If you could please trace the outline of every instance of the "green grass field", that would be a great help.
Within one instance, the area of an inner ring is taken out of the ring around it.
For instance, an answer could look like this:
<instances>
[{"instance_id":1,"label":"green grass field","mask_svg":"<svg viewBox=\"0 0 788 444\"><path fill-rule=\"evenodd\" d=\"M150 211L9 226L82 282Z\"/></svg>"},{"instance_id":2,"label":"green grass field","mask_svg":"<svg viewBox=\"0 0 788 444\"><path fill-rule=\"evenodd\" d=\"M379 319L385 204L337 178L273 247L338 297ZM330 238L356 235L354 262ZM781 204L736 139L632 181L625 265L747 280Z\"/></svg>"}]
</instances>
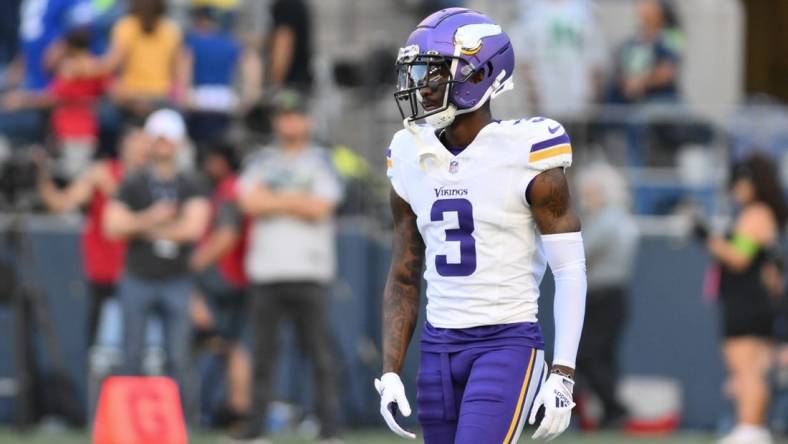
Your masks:
<instances>
[{"instance_id":1,"label":"green grass field","mask_svg":"<svg viewBox=\"0 0 788 444\"><path fill-rule=\"evenodd\" d=\"M658 443L671 444L715 444L715 437L711 435L699 435L687 434L657 438L636 438L623 435L605 434L592 434L586 435L570 434L552 442L559 444L621 444L625 443L646 444ZM83 444L91 442L88 433L62 432L39 432L25 435L21 435L8 430L0 430L0 444ZM350 432L346 436L346 444L405 444L413 441L403 440L384 430ZM193 437L191 444L220 444L226 442L221 435L208 433L196 433ZM280 437L273 440L274 444L305 444L314 442L295 437ZM534 442L525 436L521 438L520 443ZM786 444L787 440L777 441Z\"/></svg>"}]
</instances>

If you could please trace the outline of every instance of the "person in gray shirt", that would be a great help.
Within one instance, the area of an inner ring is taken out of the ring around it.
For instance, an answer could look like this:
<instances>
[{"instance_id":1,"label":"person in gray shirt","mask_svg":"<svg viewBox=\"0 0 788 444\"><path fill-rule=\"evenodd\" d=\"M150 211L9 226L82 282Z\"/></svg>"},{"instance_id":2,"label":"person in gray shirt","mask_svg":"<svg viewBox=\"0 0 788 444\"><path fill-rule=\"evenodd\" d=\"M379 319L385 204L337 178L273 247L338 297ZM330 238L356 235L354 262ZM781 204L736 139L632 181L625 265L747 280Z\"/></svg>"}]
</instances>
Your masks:
<instances>
[{"instance_id":1,"label":"person in gray shirt","mask_svg":"<svg viewBox=\"0 0 788 444\"><path fill-rule=\"evenodd\" d=\"M633 265L637 251L639 235L636 223L629 210L629 195L627 182L616 169L605 163L595 163L580 172L579 180L581 203L584 212L582 232L586 251L588 285L585 321L578 356L579 381L598 396L604 409L600 424L600 428L614 428L622 425L627 412L615 396L619 376L617 359L620 339L627 316L627 293Z\"/></svg>"},{"instance_id":2,"label":"person in gray shirt","mask_svg":"<svg viewBox=\"0 0 788 444\"><path fill-rule=\"evenodd\" d=\"M328 157L327 150L311 142L310 123L303 98L295 92L285 90L275 97L273 127L276 138L273 145L260 150L249 159L239 179L239 204L242 210L252 218L245 268L252 287L252 314L255 342L253 357L254 363L254 391L251 417L247 426L238 431L234 439L253 440L265 435L263 427L266 409L269 402L281 320L288 319L294 322L301 344L312 361L316 382L317 415L321 423L320 439L332 439L338 435L336 419L338 404L332 337L327 316L328 284L335 278L336 264L334 211L342 196L343 187Z\"/></svg>"}]
</instances>

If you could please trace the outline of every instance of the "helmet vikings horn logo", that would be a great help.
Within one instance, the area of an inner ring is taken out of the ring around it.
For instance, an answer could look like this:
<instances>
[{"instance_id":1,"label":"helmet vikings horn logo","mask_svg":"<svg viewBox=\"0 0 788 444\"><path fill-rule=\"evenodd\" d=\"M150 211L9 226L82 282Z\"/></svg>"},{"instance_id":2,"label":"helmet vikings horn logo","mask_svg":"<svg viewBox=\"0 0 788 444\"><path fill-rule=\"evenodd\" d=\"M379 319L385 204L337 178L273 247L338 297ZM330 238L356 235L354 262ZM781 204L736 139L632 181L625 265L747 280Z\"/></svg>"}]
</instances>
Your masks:
<instances>
[{"instance_id":1,"label":"helmet vikings horn logo","mask_svg":"<svg viewBox=\"0 0 788 444\"><path fill-rule=\"evenodd\" d=\"M465 55L475 55L481 51L483 43L483 38L501 34L502 30L500 26L493 24L482 23L484 24L471 24L463 26L457 29L454 38L454 45L459 48L461 53Z\"/></svg>"}]
</instances>

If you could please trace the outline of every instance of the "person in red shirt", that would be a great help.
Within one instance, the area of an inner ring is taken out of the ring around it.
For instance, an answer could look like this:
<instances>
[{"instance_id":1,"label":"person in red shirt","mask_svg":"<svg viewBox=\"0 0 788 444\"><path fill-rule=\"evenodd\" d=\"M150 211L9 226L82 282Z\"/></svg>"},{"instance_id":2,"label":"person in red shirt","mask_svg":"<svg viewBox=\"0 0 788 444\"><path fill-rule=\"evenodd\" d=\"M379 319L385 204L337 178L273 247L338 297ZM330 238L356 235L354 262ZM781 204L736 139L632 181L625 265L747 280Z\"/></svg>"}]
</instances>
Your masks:
<instances>
[{"instance_id":1,"label":"person in red shirt","mask_svg":"<svg viewBox=\"0 0 788 444\"><path fill-rule=\"evenodd\" d=\"M191 268L197 275L197 283L200 294L194 299L193 316L198 331L207 332L218 338L227 359L228 396L225 405L215 414L215 422L220 426L231 426L245 418L250 407L251 379L251 363L248 351L240 339L245 324L247 279L244 269L244 260L247 245L248 219L243 216L236 203L237 195L236 189L238 162L233 146L217 144L210 147L203 160L203 170L214 186L212 198L212 215L210 229L195 250L191 260Z\"/></svg>"},{"instance_id":2,"label":"person in red shirt","mask_svg":"<svg viewBox=\"0 0 788 444\"><path fill-rule=\"evenodd\" d=\"M138 127L129 127L123 135L121 143L120 158L99 160L65 188L59 189L54 183L43 161L38 162L38 188L43 202L49 211L56 213L63 213L73 211L81 207L87 207L86 216L81 238L82 260L86 279L90 292L92 302L90 306L88 332L88 344L94 344L102 307L105 301L115 294L115 288L124 266L125 242L108 239L102 231L103 210L109 198L115 194L124 175L147 164L149 143L146 134Z\"/></svg>"},{"instance_id":3,"label":"person in red shirt","mask_svg":"<svg viewBox=\"0 0 788 444\"><path fill-rule=\"evenodd\" d=\"M59 156L61 173L65 177L70 179L76 177L89 165L95 151L98 134L98 123L95 108L98 99L104 94L107 78L100 70L98 61L90 51L90 34L88 30L78 29L69 33L65 38L63 54L56 66L55 74L49 86L49 94L53 107L51 115L51 126Z\"/></svg>"}]
</instances>

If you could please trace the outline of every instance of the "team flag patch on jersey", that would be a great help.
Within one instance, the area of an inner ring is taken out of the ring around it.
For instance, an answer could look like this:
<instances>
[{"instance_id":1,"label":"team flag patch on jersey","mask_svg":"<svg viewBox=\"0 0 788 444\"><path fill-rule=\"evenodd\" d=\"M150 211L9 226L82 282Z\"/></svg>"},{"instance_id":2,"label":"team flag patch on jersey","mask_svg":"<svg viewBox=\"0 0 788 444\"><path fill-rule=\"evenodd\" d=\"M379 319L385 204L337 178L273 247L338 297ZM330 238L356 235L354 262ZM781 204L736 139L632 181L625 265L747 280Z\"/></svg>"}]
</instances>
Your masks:
<instances>
[{"instance_id":1,"label":"team flag patch on jersey","mask_svg":"<svg viewBox=\"0 0 788 444\"><path fill-rule=\"evenodd\" d=\"M386 154L386 161L387 169L391 169L393 165L393 162L391 156L391 149L387 149Z\"/></svg>"},{"instance_id":2,"label":"team flag patch on jersey","mask_svg":"<svg viewBox=\"0 0 788 444\"><path fill-rule=\"evenodd\" d=\"M529 158L529 162L534 162L554 157L565 154L572 154L570 139L566 133L564 133L556 137L536 143L532 146Z\"/></svg>"}]
</instances>

